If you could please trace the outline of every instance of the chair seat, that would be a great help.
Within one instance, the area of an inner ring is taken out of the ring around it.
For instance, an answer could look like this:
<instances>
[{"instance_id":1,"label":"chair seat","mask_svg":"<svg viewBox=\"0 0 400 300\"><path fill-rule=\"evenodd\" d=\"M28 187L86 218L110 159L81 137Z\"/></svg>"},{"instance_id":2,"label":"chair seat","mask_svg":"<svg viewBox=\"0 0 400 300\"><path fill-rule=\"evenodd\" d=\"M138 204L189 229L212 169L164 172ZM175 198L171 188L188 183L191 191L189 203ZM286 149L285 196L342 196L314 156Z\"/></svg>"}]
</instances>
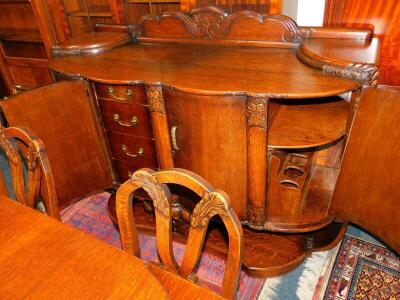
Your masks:
<instances>
[{"instance_id":1,"label":"chair seat","mask_svg":"<svg viewBox=\"0 0 400 300\"><path fill-rule=\"evenodd\" d=\"M108 215L107 206L107 202L110 196L108 192L102 192L85 198L65 208L61 212L61 217L62 221L76 228L109 244L122 249L118 230L114 226ZM209 288L218 293L219 293L221 288L225 266L225 260L203 251L200 261L198 269L196 274L198 278L198 283ZM265 279L251 278L242 271L239 284L238 299L256 299L265 282ZM157 261L158 257L155 237L143 234L139 234L141 258L146 261ZM174 254L179 264L183 257L185 246L174 242L173 246Z\"/></svg>"}]
</instances>

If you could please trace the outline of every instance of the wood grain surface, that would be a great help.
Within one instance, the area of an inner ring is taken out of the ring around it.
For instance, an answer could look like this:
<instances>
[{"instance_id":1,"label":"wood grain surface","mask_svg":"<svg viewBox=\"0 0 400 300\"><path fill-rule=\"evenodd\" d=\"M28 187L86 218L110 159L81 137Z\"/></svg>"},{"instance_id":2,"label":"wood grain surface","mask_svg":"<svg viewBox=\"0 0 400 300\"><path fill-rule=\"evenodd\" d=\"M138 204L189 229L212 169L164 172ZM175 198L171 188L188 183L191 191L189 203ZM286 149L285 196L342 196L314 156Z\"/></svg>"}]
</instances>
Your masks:
<instances>
[{"instance_id":1,"label":"wood grain surface","mask_svg":"<svg viewBox=\"0 0 400 300\"><path fill-rule=\"evenodd\" d=\"M399 237L400 223L400 213L398 201L400 194L398 186L400 179L399 147L400 133L397 129L400 125L400 121L398 117L400 113L400 93L393 91L387 91L376 89L368 89L363 92L361 102L349 136L349 141L346 147L342 164L330 208L330 214L340 220L347 220L355 223L372 232L382 239L398 252L400 251L400 241Z\"/></svg>"},{"instance_id":2,"label":"wood grain surface","mask_svg":"<svg viewBox=\"0 0 400 300\"><path fill-rule=\"evenodd\" d=\"M149 83L160 82L166 85L183 88L190 90L220 92L244 92L258 94L265 94L277 98L309 98L336 95L356 89L359 84L355 81L331 76L306 66L296 58L295 49L254 48L246 47L227 47L192 45L142 43L121 47L95 56L77 57L65 57L53 58L51 62L51 68L61 73L70 74L79 74L83 77L94 81L117 84L126 84L143 81Z\"/></svg>"},{"instance_id":3,"label":"wood grain surface","mask_svg":"<svg viewBox=\"0 0 400 300\"><path fill-rule=\"evenodd\" d=\"M324 26L337 26L356 27L373 28L375 36L382 37L382 49L380 55L381 84L391 85L400 86L400 58L399 54L400 34L400 2L397 0L387 0L383 1L369 0L326 0L324 22Z\"/></svg>"},{"instance_id":4,"label":"wood grain surface","mask_svg":"<svg viewBox=\"0 0 400 300\"><path fill-rule=\"evenodd\" d=\"M64 206L81 197L108 187L112 184L112 178L108 154L98 120L95 116L94 104L88 95L88 87L84 81L65 81L61 83L22 93L0 102L1 107L9 126L24 126L28 128L43 141L54 176L54 181L59 205Z\"/></svg>"},{"instance_id":5,"label":"wood grain surface","mask_svg":"<svg viewBox=\"0 0 400 300\"><path fill-rule=\"evenodd\" d=\"M74 299L119 298L150 299L169 299L161 285L143 261L74 229L51 218L47 217L8 198L0 197L0 297L4 299Z\"/></svg>"}]
</instances>

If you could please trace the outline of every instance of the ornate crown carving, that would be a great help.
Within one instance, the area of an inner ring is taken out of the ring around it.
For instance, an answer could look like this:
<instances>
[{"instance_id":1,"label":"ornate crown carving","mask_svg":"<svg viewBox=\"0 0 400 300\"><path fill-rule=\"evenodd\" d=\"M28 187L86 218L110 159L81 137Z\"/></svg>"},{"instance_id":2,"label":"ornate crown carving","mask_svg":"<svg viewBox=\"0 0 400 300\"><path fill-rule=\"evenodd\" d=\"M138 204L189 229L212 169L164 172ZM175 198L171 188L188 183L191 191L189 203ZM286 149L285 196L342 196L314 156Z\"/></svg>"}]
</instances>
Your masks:
<instances>
[{"instance_id":1,"label":"ornate crown carving","mask_svg":"<svg viewBox=\"0 0 400 300\"><path fill-rule=\"evenodd\" d=\"M282 25L283 35L283 41L294 43L300 42L308 36L308 30L299 28L297 24L289 17L281 15L262 15L253 11L246 10L234 12L230 14L216 7L209 6L206 7L195 9L187 13L181 12L165 12L158 16L147 15L142 18L139 23L139 35L146 36L146 33L142 31L144 25L148 22L155 21L159 23L164 19L169 18L173 18L179 21L185 26L187 33L188 33L195 38L202 39L221 39L228 35L237 20L248 18L255 20L260 24L266 24L270 20L274 20L278 22Z\"/></svg>"}]
</instances>

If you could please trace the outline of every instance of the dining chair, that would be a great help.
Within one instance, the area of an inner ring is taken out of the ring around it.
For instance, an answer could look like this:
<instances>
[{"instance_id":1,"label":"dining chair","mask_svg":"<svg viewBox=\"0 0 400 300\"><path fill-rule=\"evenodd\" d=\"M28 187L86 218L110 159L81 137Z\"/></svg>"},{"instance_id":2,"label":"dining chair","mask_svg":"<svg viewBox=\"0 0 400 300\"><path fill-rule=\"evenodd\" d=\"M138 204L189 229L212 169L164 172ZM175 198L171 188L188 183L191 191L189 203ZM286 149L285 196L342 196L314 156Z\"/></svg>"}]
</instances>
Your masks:
<instances>
[{"instance_id":1,"label":"dining chair","mask_svg":"<svg viewBox=\"0 0 400 300\"><path fill-rule=\"evenodd\" d=\"M237 289L243 254L243 233L239 219L232 207L229 196L224 192L218 189L214 189L210 184L201 177L189 171L177 168L165 169L157 171L145 168L135 172L130 179L121 185L117 191L116 202L117 216L123 250L133 255L140 257L139 241L133 213L133 193L140 188L145 190L153 202L156 220L156 243L162 266L169 271L190 280L195 279L194 272L199 260L208 226L211 218L218 215L226 227L229 239L229 248L227 262L222 285L222 295L227 298L232 299L236 298ZM190 227L186 247L182 261L179 267L173 253L172 238L172 224L171 193L167 184L180 185L192 191L202 198L194 208L190 220Z\"/></svg>"},{"instance_id":2,"label":"dining chair","mask_svg":"<svg viewBox=\"0 0 400 300\"><path fill-rule=\"evenodd\" d=\"M43 142L39 139L28 129L23 127L15 126L16 127L0 128L0 146L8 160L12 184L15 194L16 200L21 203L30 207L35 208L39 203L43 203L45 207L45 212L50 216L59 220L60 216L53 176L51 170L47 155L44 148ZM2 175L1 189L1 193L9 196ZM24 169L26 169L26 181L25 178Z\"/></svg>"}]
</instances>

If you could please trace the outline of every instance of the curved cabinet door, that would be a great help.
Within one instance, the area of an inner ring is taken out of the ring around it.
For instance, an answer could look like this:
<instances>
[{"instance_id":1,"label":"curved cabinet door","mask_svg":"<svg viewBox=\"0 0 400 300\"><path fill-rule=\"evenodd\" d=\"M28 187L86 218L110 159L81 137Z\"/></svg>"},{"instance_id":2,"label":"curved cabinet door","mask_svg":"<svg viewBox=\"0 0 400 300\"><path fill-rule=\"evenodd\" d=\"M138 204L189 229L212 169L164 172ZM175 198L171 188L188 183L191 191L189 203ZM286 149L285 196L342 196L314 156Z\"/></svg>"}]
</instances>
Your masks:
<instances>
[{"instance_id":1,"label":"curved cabinet door","mask_svg":"<svg viewBox=\"0 0 400 300\"><path fill-rule=\"evenodd\" d=\"M359 225L378 236L396 251L400 252L400 93L392 91L371 88L363 91L356 116L353 124L345 151L339 176L331 204L330 211L331 215L341 220L347 220Z\"/></svg>"}]
</instances>

